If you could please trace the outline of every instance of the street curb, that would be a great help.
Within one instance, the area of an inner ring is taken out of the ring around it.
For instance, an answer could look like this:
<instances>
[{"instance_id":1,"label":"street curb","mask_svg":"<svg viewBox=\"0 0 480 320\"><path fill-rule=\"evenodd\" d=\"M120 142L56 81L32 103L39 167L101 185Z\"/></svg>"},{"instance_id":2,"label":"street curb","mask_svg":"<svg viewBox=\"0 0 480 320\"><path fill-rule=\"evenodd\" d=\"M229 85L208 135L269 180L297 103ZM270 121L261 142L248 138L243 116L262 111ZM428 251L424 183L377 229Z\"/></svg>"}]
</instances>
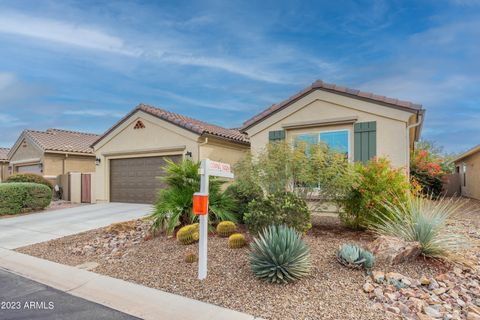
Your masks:
<instances>
[{"instance_id":1,"label":"street curb","mask_svg":"<svg viewBox=\"0 0 480 320\"><path fill-rule=\"evenodd\" d=\"M73 295L143 319L208 320L219 320L223 319L236 320L250 320L259 319L250 315L192 299L106 276L45 260L13 251L0 248L0 267L8 271Z\"/></svg>"}]
</instances>

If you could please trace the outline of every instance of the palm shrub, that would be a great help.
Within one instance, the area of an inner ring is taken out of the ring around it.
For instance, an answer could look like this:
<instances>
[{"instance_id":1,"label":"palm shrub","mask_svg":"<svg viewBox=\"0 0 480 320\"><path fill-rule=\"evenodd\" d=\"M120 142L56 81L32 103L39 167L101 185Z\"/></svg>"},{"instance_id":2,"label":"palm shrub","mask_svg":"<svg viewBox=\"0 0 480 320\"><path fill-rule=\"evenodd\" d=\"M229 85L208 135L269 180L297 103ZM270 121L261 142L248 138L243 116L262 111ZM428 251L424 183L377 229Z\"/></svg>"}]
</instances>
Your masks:
<instances>
[{"instance_id":1,"label":"palm shrub","mask_svg":"<svg viewBox=\"0 0 480 320\"><path fill-rule=\"evenodd\" d=\"M311 228L311 224L310 211L306 203L303 199L291 192L278 192L273 194L269 194L266 198L251 201L247 207L247 211L244 216L244 221L250 232L257 233L266 227L273 224L276 225L284 224L294 229L303 234Z\"/></svg>"},{"instance_id":2,"label":"palm shrub","mask_svg":"<svg viewBox=\"0 0 480 320\"><path fill-rule=\"evenodd\" d=\"M286 283L295 281L309 275L311 268L311 261L309 248L302 239L300 234L296 230L285 225L276 226L272 225L263 230L254 240L251 244L251 251L250 260L251 268L256 277L271 283Z\"/></svg>"},{"instance_id":3,"label":"palm shrub","mask_svg":"<svg viewBox=\"0 0 480 320\"><path fill-rule=\"evenodd\" d=\"M199 219L192 212L194 192L198 192L200 188L200 178L198 171L200 163L189 160L185 160L179 163L167 160L167 165L163 168L165 172L165 176L160 178L166 187L159 191L154 211L150 217L153 221L152 230L155 233L161 230L171 233L177 225L187 225L195 222ZM237 221L233 211L235 205L233 199L228 195L221 191L221 186L225 183L210 176L209 185L209 218L212 223L227 220L235 222Z\"/></svg>"},{"instance_id":4,"label":"palm shrub","mask_svg":"<svg viewBox=\"0 0 480 320\"><path fill-rule=\"evenodd\" d=\"M384 208L389 214L383 216L375 223L370 226L377 234L398 237L408 241L416 241L420 243L423 255L436 258L452 258L454 253L469 246L469 242L467 238L459 234L452 232L447 226L448 220L454 217L458 212L464 208L464 204L461 199L445 198L434 200L433 196L421 197L417 197L410 195L403 200L394 202L386 200L382 202Z\"/></svg>"}]
</instances>

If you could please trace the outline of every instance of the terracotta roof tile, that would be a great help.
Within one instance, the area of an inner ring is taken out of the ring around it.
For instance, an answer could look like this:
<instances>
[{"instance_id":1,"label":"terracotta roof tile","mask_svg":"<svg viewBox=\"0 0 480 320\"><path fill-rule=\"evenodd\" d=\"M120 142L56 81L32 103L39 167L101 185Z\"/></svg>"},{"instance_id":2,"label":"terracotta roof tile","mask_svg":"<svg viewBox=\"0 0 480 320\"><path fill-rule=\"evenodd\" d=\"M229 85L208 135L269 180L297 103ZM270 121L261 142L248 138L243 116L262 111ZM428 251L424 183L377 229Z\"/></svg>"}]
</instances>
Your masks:
<instances>
[{"instance_id":1,"label":"terracotta roof tile","mask_svg":"<svg viewBox=\"0 0 480 320\"><path fill-rule=\"evenodd\" d=\"M185 128L201 135L206 134L216 136L220 138L248 144L249 140L247 136L236 129L229 129L208 123L186 116L144 104L140 104L136 109L141 110L145 112Z\"/></svg>"},{"instance_id":2,"label":"terracotta roof tile","mask_svg":"<svg viewBox=\"0 0 480 320\"><path fill-rule=\"evenodd\" d=\"M10 148L4 148L0 147L0 161L3 161L8 160L8 154L10 150Z\"/></svg>"},{"instance_id":3,"label":"terracotta roof tile","mask_svg":"<svg viewBox=\"0 0 480 320\"><path fill-rule=\"evenodd\" d=\"M93 150L90 145L100 137L100 136L96 134L79 132L57 129L48 129L44 131L26 130L23 132L27 135L45 151L54 151L78 153L88 153L93 154Z\"/></svg>"},{"instance_id":4,"label":"terracotta roof tile","mask_svg":"<svg viewBox=\"0 0 480 320\"><path fill-rule=\"evenodd\" d=\"M356 97L371 100L374 102L380 102L385 104L388 106L401 108L409 111L416 112L422 110L422 105L396 99L374 94L369 92L364 92L359 90L336 85L318 80L311 85L285 100L266 109L244 122L241 128L242 131L262 120L277 111L287 106L303 96L313 91L318 89L346 95L356 98Z\"/></svg>"}]
</instances>

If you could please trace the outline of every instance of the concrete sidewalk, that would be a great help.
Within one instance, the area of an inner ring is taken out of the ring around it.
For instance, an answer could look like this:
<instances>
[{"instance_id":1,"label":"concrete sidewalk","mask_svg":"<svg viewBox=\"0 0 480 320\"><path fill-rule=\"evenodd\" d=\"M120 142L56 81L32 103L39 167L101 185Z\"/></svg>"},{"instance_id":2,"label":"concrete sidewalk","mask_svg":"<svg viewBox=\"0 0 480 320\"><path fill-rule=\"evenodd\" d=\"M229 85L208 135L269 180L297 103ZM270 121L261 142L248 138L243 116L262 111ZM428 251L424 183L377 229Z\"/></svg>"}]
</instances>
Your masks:
<instances>
[{"instance_id":1,"label":"concrete sidewalk","mask_svg":"<svg viewBox=\"0 0 480 320\"><path fill-rule=\"evenodd\" d=\"M139 218L149 214L154 208L150 205L142 204L120 203L102 203L100 204L85 205L76 207L36 213L22 216L0 219L0 248L9 249L13 249L32 244L37 243L110 225L110 224Z\"/></svg>"},{"instance_id":2,"label":"concrete sidewalk","mask_svg":"<svg viewBox=\"0 0 480 320\"><path fill-rule=\"evenodd\" d=\"M11 251L0 248L0 267L8 271L78 297L94 302L142 319L149 319L204 320L219 320L223 319L236 320L254 320L253 316L199 301L161 291L87 271Z\"/></svg>"}]
</instances>

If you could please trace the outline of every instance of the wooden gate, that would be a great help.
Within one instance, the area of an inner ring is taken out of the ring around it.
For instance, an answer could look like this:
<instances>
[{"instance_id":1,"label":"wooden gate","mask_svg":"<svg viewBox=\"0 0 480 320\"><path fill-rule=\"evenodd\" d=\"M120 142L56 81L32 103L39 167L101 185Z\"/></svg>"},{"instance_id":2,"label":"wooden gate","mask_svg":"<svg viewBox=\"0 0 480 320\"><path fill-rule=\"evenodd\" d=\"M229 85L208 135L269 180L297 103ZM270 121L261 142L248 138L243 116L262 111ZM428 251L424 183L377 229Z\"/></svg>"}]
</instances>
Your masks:
<instances>
[{"instance_id":1,"label":"wooden gate","mask_svg":"<svg viewBox=\"0 0 480 320\"><path fill-rule=\"evenodd\" d=\"M81 202L84 203L91 203L91 174L86 174L82 173L81 176Z\"/></svg>"}]
</instances>

